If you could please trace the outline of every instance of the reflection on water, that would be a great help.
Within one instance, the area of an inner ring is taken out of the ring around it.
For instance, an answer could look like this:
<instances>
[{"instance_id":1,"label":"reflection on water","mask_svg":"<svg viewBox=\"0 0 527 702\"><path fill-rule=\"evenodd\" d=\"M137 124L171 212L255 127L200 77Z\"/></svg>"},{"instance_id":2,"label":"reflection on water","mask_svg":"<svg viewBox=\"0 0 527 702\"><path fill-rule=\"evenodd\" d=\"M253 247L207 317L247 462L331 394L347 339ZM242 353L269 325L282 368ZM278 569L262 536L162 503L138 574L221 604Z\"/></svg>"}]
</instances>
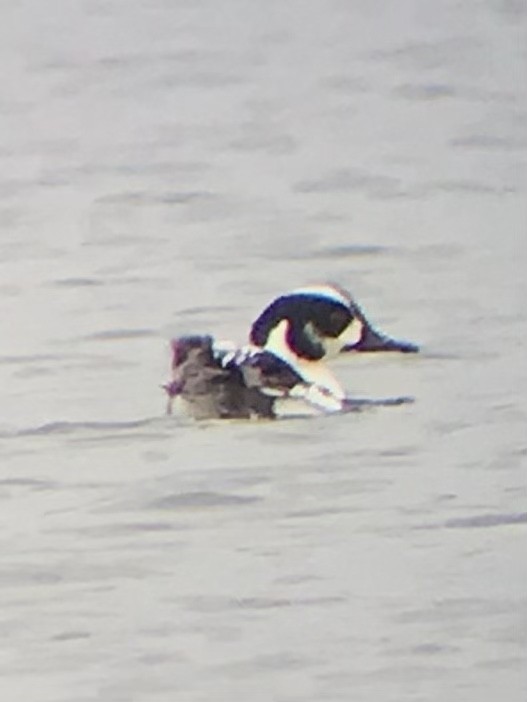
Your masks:
<instances>
[{"instance_id":1,"label":"reflection on water","mask_svg":"<svg viewBox=\"0 0 527 702\"><path fill-rule=\"evenodd\" d=\"M525 604L525 364L525 206L526 104L520 48L526 25L525 3L340 2L111 2L14 3L4 10L0 29L3 72L0 100L0 312L2 318L0 436L0 688L2 699L46 702L110 700L393 701L526 699L524 631L517 625ZM192 331L245 341L250 322L279 291L324 279L338 281L357 295L380 327L424 344L419 358L357 358L335 369L352 395L359 398L416 397L416 403L312 420L191 424L163 416L169 336Z\"/></svg>"}]
</instances>

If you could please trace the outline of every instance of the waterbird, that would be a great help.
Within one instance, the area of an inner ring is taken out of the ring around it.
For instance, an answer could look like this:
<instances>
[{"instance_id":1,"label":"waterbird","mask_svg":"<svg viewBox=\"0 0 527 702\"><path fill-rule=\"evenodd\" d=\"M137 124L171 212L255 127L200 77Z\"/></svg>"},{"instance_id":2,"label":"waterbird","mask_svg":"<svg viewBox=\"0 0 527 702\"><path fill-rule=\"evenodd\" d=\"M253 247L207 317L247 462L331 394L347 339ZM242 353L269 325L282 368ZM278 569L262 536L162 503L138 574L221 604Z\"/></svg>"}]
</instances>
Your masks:
<instances>
[{"instance_id":1,"label":"waterbird","mask_svg":"<svg viewBox=\"0 0 527 702\"><path fill-rule=\"evenodd\" d=\"M350 294L338 285L326 283L296 289L279 296L268 305L251 325L248 345L238 347L230 342L217 341L210 335L187 335L172 340L171 380L163 386L168 396L167 412L171 412L175 399L184 413L196 419L273 419L284 416L306 416L355 410L367 404L399 404L408 398L396 398L384 401L357 400L349 398L326 362L343 354L387 351L415 354L420 349L414 343L392 339L375 329Z\"/></svg>"}]
</instances>

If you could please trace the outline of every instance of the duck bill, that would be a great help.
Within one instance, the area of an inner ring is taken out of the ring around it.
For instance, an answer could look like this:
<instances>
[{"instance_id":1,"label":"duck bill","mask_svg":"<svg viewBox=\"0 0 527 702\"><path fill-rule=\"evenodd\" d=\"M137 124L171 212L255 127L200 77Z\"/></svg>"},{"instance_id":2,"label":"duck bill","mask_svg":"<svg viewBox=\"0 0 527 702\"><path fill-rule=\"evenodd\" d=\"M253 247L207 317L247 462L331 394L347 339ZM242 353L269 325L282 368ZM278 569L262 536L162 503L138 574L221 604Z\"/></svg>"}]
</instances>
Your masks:
<instances>
[{"instance_id":1,"label":"duck bill","mask_svg":"<svg viewBox=\"0 0 527 702\"><path fill-rule=\"evenodd\" d=\"M411 342L396 340L384 335L368 326L365 325L361 338L357 343L344 346L341 352L349 352L353 351L360 352L387 352L416 353L419 351L419 347Z\"/></svg>"}]
</instances>

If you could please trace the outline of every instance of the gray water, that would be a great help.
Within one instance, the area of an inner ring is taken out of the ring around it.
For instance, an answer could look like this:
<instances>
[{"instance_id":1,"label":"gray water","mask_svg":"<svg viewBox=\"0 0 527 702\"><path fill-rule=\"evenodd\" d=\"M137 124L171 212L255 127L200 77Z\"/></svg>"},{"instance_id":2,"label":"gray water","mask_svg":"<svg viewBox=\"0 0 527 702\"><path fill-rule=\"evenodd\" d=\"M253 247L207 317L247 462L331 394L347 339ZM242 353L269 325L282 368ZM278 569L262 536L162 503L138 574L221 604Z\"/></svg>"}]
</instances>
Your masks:
<instances>
[{"instance_id":1,"label":"gray water","mask_svg":"<svg viewBox=\"0 0 527 702\"><path fill-rule=\"evenodd\" d=\"M251 702L522 702L527 698L526 609L527 297L526 272L526 4L520 0L450 2L357 0L107 0L1 3L0 152L0 697L8 702L212 702L240 700ZM423 345L420 357L363 357L338 364L335 370L351 394L363 397L414 396L415 404L338 417L268 423L194 424L166 417L160 384L168 378L168 338L191 330L244 341L250 321L273 296L292 287L329 278L349 287L380 329Z\"/></svg>"}]
</instances>

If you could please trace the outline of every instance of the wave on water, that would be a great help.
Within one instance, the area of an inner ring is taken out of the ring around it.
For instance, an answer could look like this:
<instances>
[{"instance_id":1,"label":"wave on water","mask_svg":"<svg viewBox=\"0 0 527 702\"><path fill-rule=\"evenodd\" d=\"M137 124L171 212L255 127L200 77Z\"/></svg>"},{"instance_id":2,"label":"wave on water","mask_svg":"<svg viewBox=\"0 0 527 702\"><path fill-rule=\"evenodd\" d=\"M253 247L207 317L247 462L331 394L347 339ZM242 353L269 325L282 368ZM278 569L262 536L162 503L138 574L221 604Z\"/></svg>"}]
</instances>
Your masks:
<instances>
[{"instance_id":1,"label":"wave on water","mask_svg":"<svg viewBox=\"0 0 527 702\"><path fill-rule=\"evenodd\" d=\"M165 419L153 418L148 419L125 421L110 421L106 422L100 421L55 421L34 427L14 429L0 429L0 438L18 438L20 437L66 435L88 432L105 433L109 433L133 431L155 426L159 426L167 422Z\"/></svg>"},{"instance_id":2,"label":"wave on water","mask_svg":"<svg viewBox=\"0 0 527 702\"><path fill-rule=\"evenodd\" d=\"M513 513L492 513L478 514L465 517L460 517L448 519L442 522L423 524L413 528L421 530L448 529L469 529L492 528L506 526L527 525L527 512L517 512Z\"/></svg>"}]
</instances>

